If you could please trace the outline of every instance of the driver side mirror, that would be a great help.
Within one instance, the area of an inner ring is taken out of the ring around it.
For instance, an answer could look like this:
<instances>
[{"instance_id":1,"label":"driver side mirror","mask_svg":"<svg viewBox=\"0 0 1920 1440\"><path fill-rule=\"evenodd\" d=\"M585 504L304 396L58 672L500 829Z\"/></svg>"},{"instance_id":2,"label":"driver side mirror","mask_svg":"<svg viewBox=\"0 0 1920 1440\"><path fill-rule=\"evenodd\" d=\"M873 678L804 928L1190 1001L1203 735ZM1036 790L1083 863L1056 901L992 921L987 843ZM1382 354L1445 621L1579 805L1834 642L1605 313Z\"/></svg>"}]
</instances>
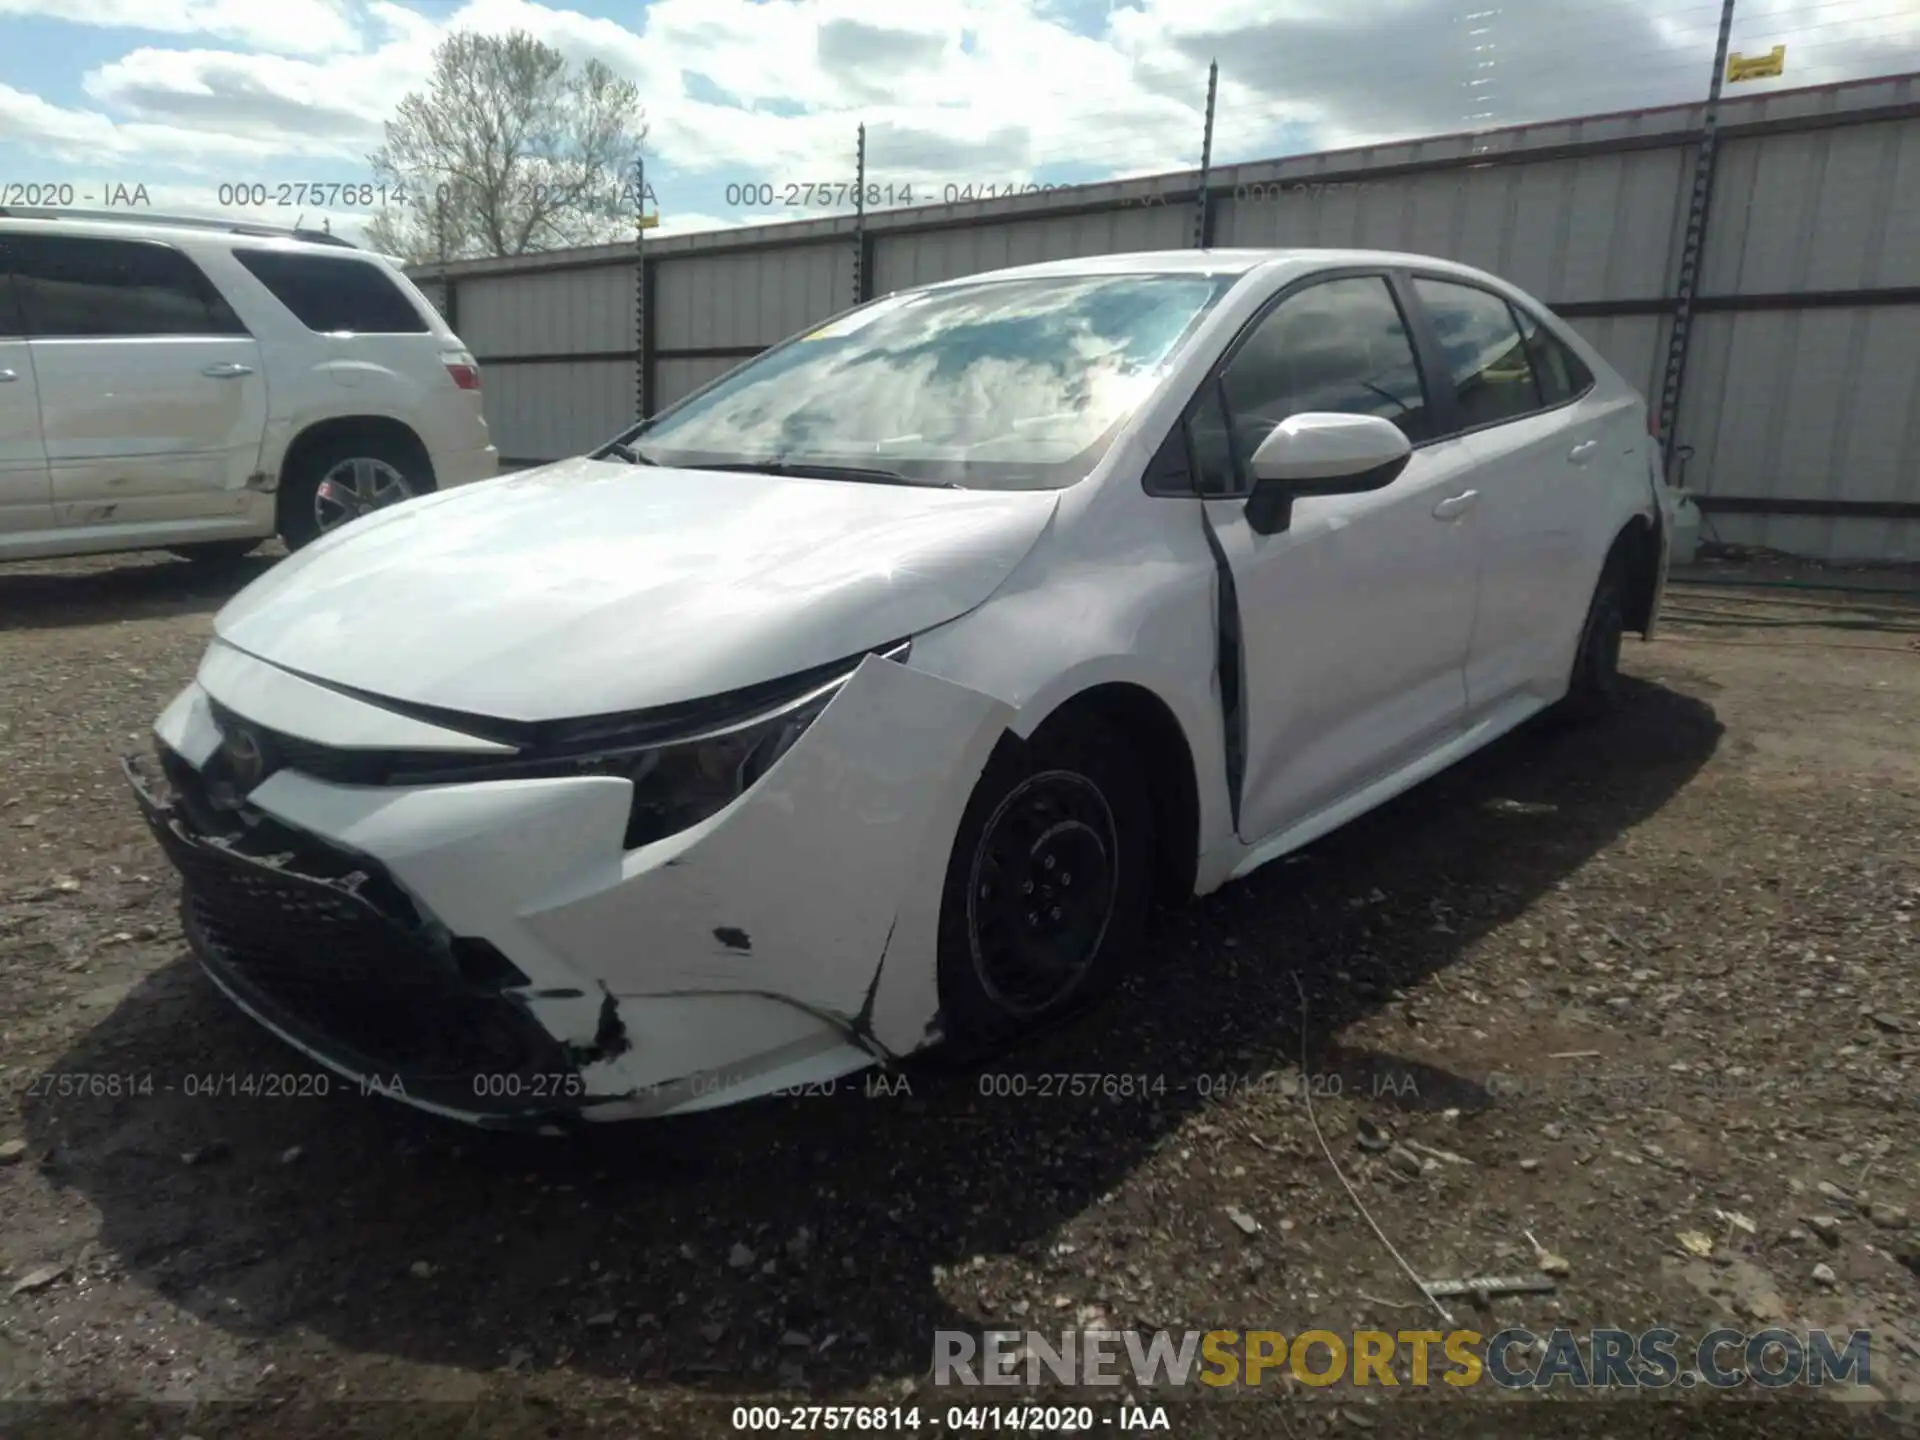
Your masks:
<instances>
[{"instance_id":1,"label":"driver side mirror","mask_svg":"<svg viewBox=\"0 0 1920 1440\"><path fill-rule=\"evenodd\" d=\"M1358 493L1385 488L1401 474L1411 459L1411 441L1394 423L1375 416L1320 412L1293 415L1274 428L1256 450L1249 464L1255 484L1244 508L1250 528L1265 536L1286 531L1290 523L1292 502L1295 498Z\"/></svg>"}]
</instances>

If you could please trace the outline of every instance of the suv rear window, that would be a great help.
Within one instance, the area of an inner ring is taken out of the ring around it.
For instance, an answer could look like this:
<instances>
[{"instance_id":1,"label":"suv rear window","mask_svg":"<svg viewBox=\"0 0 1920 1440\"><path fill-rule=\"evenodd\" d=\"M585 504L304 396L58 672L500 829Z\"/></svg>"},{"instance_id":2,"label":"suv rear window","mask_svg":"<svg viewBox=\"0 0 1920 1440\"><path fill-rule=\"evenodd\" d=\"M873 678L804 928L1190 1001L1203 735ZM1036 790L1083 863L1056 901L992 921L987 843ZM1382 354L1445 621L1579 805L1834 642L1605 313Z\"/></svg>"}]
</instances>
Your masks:
<instances>
[{"instance_id":1,"label":"suv rear window","mask_svg":"<svg viewBox=\"0 0 1920 1440\"><path fill-rule=\"evenodd\" d=\"M425 334L430 328L411 301L378 265L362 260L236 248L234 257L309 329L318 333Z\"/></svg>"}]
</instances>

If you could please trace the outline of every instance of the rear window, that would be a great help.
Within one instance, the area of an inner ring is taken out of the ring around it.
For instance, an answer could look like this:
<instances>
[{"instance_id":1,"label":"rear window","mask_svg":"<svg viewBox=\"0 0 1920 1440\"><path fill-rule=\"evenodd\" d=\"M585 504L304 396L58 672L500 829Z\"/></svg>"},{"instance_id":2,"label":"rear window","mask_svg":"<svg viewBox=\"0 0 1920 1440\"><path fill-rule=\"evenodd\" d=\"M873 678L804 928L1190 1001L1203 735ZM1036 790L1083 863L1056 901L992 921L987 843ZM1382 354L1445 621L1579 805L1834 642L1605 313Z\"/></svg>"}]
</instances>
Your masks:
<instances>
[{"instance_id":1,"label":"rear window","mask_svg":"<svg viewBox=\"0 0 1920 1440\"><path fill-rule=\"evenodd\" d=\"M417 334L429 332L428 323L389 275L376 264L362 260L258 250L235 249L235 258L309 329L318 333Z\"/></svg>"}]
</instances>

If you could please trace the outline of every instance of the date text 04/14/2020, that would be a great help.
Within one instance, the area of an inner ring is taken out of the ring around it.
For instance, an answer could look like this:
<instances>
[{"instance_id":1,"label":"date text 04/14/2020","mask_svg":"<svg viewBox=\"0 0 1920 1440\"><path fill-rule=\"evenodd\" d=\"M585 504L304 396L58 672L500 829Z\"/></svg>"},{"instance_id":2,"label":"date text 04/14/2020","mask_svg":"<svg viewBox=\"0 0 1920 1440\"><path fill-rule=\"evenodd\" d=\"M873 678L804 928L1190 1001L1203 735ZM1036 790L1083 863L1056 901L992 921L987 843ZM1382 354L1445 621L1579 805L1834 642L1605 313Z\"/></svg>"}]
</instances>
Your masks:
<instances>
[{"instance_id":1,"label":"date text 04/14/2020","mask_svg":"<svg viewBox=\"0 0 1920 1440\"><path fill-rule=\"evenodd\" d=\"M982 1432L1093 1433L1104 1428L1122 1431L1165 1431L1171 1428L1165 1406L1124 1405L1107 1414L1085 1405L972 1405L922 1411L921 1406L735 1405L730 1422L735 1432L783 1432L813 1435L826 1431L917 1432L925 1425L935 1432L968 1433Z\"/></svg>"}]
</instances>

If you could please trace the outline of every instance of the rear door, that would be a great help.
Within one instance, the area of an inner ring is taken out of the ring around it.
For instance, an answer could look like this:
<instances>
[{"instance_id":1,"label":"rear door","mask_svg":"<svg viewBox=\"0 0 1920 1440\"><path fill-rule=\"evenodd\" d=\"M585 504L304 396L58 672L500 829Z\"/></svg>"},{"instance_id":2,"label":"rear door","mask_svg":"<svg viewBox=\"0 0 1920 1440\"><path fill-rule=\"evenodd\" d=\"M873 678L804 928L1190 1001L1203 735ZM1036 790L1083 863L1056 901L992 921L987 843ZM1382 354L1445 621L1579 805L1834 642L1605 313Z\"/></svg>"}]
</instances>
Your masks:
<instances>
[{"instance_id":1,"label":"rear door","mask_svg":"<svg viewBox=\"0 0 1920 1440\"><path fill-rule=\"evenodd\" d=\"M257 468L267 412L267 392L257 345L206 275L180 250L163 242L46 232L15 237L15 276L36 374L56 523L63 525L156 523L231 515L245 506L245 483Z\"/></svg>"},{"instance_id":2,"label":"rear door","mask_svg":"<svg viewBox=\"0 0 1920 1440\"><path fill-rule=\"evenodd\" d=\"M1594 579L1588 556L1607 544L1606 452L1612 432L1606 407L1588 402L1594 379L1534 316L1494 291L1456 276L1416 275L1411 286L1441 358L1454 399L1454 422L1476 460L1481 556L1479 605L1466 671L1470 721L1504 708L1552 702L1563 692Z\"/></svg>"},{"instance_id":3,"label":"rear door","mask_svg":"<svg viewBox=\"0 0 1920 1440\"><path fill-rule=\"evenodd\" d=\"M7 536L50 528L52 521L49 475L42 441L34 370L12 286L7 242L0 238L0 545Z\"/></svg>"}]
</instances>

